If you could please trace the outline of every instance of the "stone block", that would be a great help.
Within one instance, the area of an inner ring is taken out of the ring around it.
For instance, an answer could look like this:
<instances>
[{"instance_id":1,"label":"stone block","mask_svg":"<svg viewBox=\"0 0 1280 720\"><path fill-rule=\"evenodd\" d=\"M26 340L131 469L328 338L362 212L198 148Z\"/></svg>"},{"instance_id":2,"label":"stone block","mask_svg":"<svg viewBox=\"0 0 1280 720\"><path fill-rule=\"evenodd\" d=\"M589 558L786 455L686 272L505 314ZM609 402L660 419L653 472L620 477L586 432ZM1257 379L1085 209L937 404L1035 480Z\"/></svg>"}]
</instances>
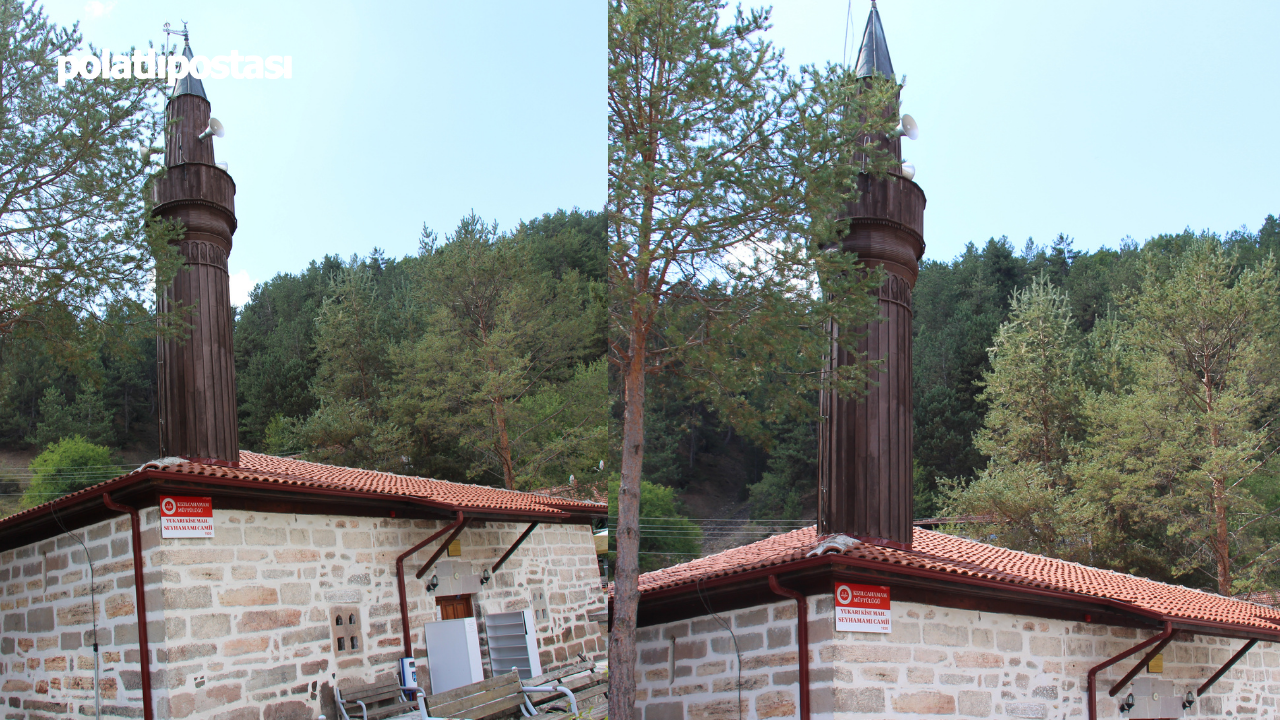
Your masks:
<instances>
[{"instance_id":1,"label":"stone block","mask_svg":"<svg viewBox=\"0 0 1280 720\"><path fill-rule=\"evenodd\" d=\"M281 585L280 592L280 603L287 605L309 605L312 600L312 592L310 583L300 582L295 583L285 583Z\"/></svg>"},{"instance_id":2,"label":"stone block","mask_svg":"<svg viewBox=\"0 0 1280 720\"><path fill-rule=\"evenodd\" d=\"M908 714L941 715L955 714L957 708L955 696L930 690L926 690L894 696L891 701L895 712Z\"/></svg>"},{"instance_id":3,"label":"stone block","mask_svg":"<svg viewBox=\"0 0 1280 720\"><path fill-rule=\"evenodd\" d=\"M224 637L231 634L230 615L224 614L202 614L191 617L191 634L194 639L207 639Z\"/></svg>"},{"instance_id":4,"label":"stone block","mask_svg":"<svg viewBox=\"0 0 1280 720\"><path fill-rule=\"evenodd\" d=\"M739 720L750 715L749 698L743 698L740 706L735 698L688 704L686 711L686 720Z\"/></svg>"},{"instance_id":5,"label":"stone block","mask_svg":"<svg viewBox=\"0 0 1280 720\"><path fill-rule=\"evenodd\" d=\"M792 631L790 627L781 626L767 628L768 649L773 649L790 646L792 643Z\"/></svg>"},{"instance_id":6,"label":"stone block","mask_svg":"<svg viewBox=\"0 0 1280 720\"><path fill-rule=\"evenodd\" d=\"M165 587L163 591L163 607L168 610L185 609L203 609L212 607L212 596L211 589L207 586L195 586L193 587ZM148 604L149 611L151 606Z\"/></svg>"},{"instance_id":7,"label":"stone block","mask_svg":"<svg viewBox=\"0 0 1280 720\"><path fill-rule=\"evenodd\" d=\"M312 720L312 711L308 704L300 700L289 700L268 705L263 709L262 720Z\"/></svg>"},{"instance_id":8,"label":"stone block","mask_svg":"<svg viewBox=\"0 0 1280 720\"><path fill-rule=\"evenodd\" d=\"M910 667L907 671L907 679L909 683L916 684L932 684L934 681L934 669L926 667Z\"/></svg>"},{"instance_id":9,"label":"stone block","mask_svg":"<svg viewBox=\"0 0 1280 720\"><path fill-rule=\"evenodd\" d=\"M78 632L62 632L60 639L60 650L75 650L81 647L82 641L82 633Z\"/></svg>"},{"instance_id":10,"label":"stone block","mask_svg":"<svg viewBox=\"0 0 1280 720\"><path fill-rule=\"evenodd\" d=\"M946 625L941 623L926 623L923 632L923 642L930 645L953 646L967 646L969 642L969 632L967 627Z\"/></svg>"},{"instance_id":11,"label":"stone block","mask_svg":"<svg viewBox=\"0 0 1280 720\"><path fill-rule=\"evenodd\" d=\"M999 654L987 652L967 651L956 651L954 654L955 666L958 668L994 668L1003 667L1004 663L1003 657Z\"/></svg>"},{"instance_id":12,"label":"stone block","mask_svg":"<svg viewBox=\"0 0 1280 720\"><path fill-rule=\"evenodd\" d=\"M990 717L992 713L992 698L990 692L965 690L958 693L957 708L960 715L972 717Z\"/></svg>"},{"instance_id":13,"label":"stone block","mask_svg":"<svg viewBox=\"0 0 1280 720\"><path fill-rule=\"evenodd\" d=\"M275 588L260 586L248 586L220 592L218 596L219 604L223 606L250 606L273 605L279 603L279 594Z\"/></svg>"},{"instance_id":14,"label":"stone block","mask_svg":"<svg viewBox=\"0 0 1280 720\"><path fill-rule=\"evenodd\" d=\"M778 690L761 693L755 697L756 716L759 718L788 717L796 714L797 708L794 694L788 690Z\"/></svg>"},{"instance_id":15,"label":"stone block","mask_svg":"<svg viewBox=\"0 0 1280 720\"><path fill-rule=\"evenodd\" d=\"M819 651L819 657L822 662L836 661L862 663L904 663L909 661L911 657L911 649L906 647L866 644L837 644L824 647Z\"/></svg>"},{"instance_id":16,"label":"stone block","mask_svg":"<svg viewBox=\"0 0 1280 720\"><path fill-rule=\"evenodd\" d=\"M244 687L246 691L258 690L295 681L297 677L297 666L289 664L266 669L251 670L249 679Z\"/></svg>"},{"instance_id":17,"label":"stone block","mask_svg":"<svg viewBox=\"0 0 1280 720\"><path fill-rule=\"evenodd\" d=\"M296 563L311 563L318 562L321 556L319 551L308 548L293 548L274 551L273 555L276 562L281 564Z\"/></svg>"},{"instance_id":18,"label":"stone block","mask_svg":"<svg viewBox=\"0 0 1280 720\"><path fill-rule=\"evenodd\" d=\"M1059 657L1063 655L1062 640L1057 637L1050 637L1032 636L1030 639L1030 652L1034 655L1042 657Z\"/></svg>"},{"instance_id":19,"label":"stone block","mask_svg":"<svg viewBox=\"0 0 1280 720\"><path fill-rule=\"evenodd\" d=\"M751 627L764 624L769 621L768 607L761 607L751 610L738 613L734 619L734 624L736 628Z\"/></svg>"},{"instance_id":20,"label":"stone block","mask_svg":"<svg viewBox=\"0 0 1280 720\"><path fill-rule=\"evenodd\" d=\"M26 628L26 614L20 613L9 613L4 615L3 620L3 632L8 633L25 632Z\"/></svg>"},{"instance_id":21,"label":"stone block","mask_svg":"<svg viewBox=\"0 0 1280 720\"><path fill-rule=\"evenodd\" d=\"M357 549L372 548L372 538L370 532L352 531L347 531L342 533L342 544L344 548L351 549Z\"/></svg>"},{"instance_id":22,"label":"stone block","mask_svg":"<svg viewBox=\"0 0 1280 720\"><path fill-rule=\"evenodd\" d=\"M834 703L836 711L859 713L883 713L885 709L885 691L881 688L869 687L871 688L836 688L834 694Z\"/></svg>"},{"instance_id":23,"label":"stone block","mask_svg":"<svg viewBox=\"0 0 1280 720\"><path fill-rule=\"evenodd\" d=\"M260 632L285 627L297 627L300 623L302 611L294 609L276 610L247 611L240 618L236 626L237 632L243 633Z\"/></svg>"},{"instance_id":24,"label":"stone block","mask_svg":"<svg viewBox=\"0 0 1280 720\"><path fill-rule=\"evenodd\" d=\"M30 608L26 614L26 631L33 634L53 631L55 627L54 611L53 607ZM68 622L62 624L80 624L69 621L75 619L81 622L90 622L92 617L89 603L83 603L74 607L81 608L75 613L70 612L70 607L66 609ZM61 608L58 615L63 615Z\"/></svg>"},{"instance_id":25,"label":"stone block","mask_svg":"<svg viewBox=\"0 0 1280 720\"><path fill-rule=\"evenodd\" d=\"M650 702L644 706L644 720L684 720L684 702L668 702L656 703Z\"/></svg>"},{"instance_id":26,"label":"stone block","mask_svg":"<svg viewBox=\"0 0 1280 720\"><path fill-rule=\"evenodd\" d=\"M869 666L860 668L860 674L864 680L872 682L879 682L895 684L898 682L899 674L899 668L891 666Z\"/></svg>"},{"instance_id":27,"label":"stone block","mask_svg":"<svg viewBox=\"0 0 1280 720\"><path fill-rule=\"evenodd\" d=\"M281 638L281 646L287 646L322 641L330 638L330 632L327 625L319 625L299 630L285 632Z\"/></svg>"},{"instance_id":28,"label":"stone block","mask_svg":"<svg viewBox=\"0 0 1280 720\"><path fill-rule=\"evenodd\" d=\"M259 526L250 526L244 528L244 541L246 545L264 545L268 546L283 545L287 543L287 533L285 529Z\"/></svg>"},{"instance_id":29,"label":"stone block","mask_svg":"<svg viewBox=\"0 0 1280 720\"><path fill-rule=\"evenodd\" d=\"M643 665L651 665L664 664L670 662L670 650L669 646L659 646L661 647L646 648L640 649L640 663Z\"/></svg>"},{"instance_id":30,"label":"stone block","mask_svg":"<svg viewBox=\"0 0 1280 720\"><path fill-rule=\"evenodd\" d=\"M1005 702L1004 707L1004 712L1008 717L1029 719L1034 720L1041 720L1048 717L1048 705L1041 703Z\"/></svg>"}]
</instances>

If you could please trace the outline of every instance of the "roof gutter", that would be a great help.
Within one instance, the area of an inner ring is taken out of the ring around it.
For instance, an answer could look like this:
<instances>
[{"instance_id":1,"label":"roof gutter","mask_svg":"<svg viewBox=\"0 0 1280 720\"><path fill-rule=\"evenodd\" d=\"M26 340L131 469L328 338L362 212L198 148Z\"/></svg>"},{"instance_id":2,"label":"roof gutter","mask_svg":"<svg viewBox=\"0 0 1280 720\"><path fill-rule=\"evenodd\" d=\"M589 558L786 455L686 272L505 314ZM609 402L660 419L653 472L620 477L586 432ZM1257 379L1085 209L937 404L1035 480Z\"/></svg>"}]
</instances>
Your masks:
<instances>
[{"instance_id":1,"label":"roof gutter","mask_svg":"<svg viewBox=\"0 0 1280 720\"><path fill-rule=\"evenodd\" d=\"M404 575L404 561L411 555L415 553L445 533L461 526L465 521L463 511L458 511L454 522L446 526L398 556L396 560L397 584L398 586L404 657L413 657L411 646L409 618L408 614L406 585Z\"/></svg>"},{"instance_id":2,"label":"roof gutter","mask_svg":"<svg viewBox=\"0 0 1280 720\"><path fill-rule=\"evenodd\" d=\"M108 492L102 492L102 498L106 507L117 512L129 514L131 521L131 533L135 595L135 606L138 628L140 671L140 678L143 702L143 720L153 720L154 716L152 696L149 646L147 628L147 615L144 586L143 559L140 532L140 518L135 508L114 502Z\"/></svg>"}]
</instances>

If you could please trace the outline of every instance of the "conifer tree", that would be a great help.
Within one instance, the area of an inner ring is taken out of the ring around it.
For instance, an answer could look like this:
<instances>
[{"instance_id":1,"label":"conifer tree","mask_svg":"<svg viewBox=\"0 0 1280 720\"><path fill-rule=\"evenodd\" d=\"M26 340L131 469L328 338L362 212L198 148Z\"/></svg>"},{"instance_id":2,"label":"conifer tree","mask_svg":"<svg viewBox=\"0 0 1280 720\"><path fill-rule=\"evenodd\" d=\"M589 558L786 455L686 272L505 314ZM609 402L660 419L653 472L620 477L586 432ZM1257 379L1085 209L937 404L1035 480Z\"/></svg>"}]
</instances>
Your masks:
<instances>
[{"instance_id":1,"label":"conifer tree","mask_svg":"<svg viewBox=\"0 0 1280 720\"><path fill-rule=\"evenodd\" d=\"M1275 468L1270 464L1276 450L1276 404L1280 399L1280 370L1274 362L1280 350L1280 275L1272 257L1244 271L1216 238L1201 238L1171 262L1167 273L1156 262L1149 265L1140 291L1127 303L1130 385L1118 391L1103 391L1089 404L1091 431L1089 466L1090 494L1108 506L1112 552L1135 566L1168 564L1173 575L1207 578L1221 595L1251 589L1253 581L1280 562L1280 548L1266 545L1261 534L1277 510L1266 507L1262 499L1274 494ZM1143 553L1137 536L1153 539L1155 546Z\"/></svg>"},{"instance_id":2,"label":"conifer tree","mask_svg":"<svg viewBox=\"0 0 1280 720\"><path fill-rule=\"evenodd\" d=\"M866 378L860 363L844 367L838 375L821 373L830 344L826 322L852 329L874 318L876 309L867 292L881 284L880 274L860 271L854 257L820 250L840 237L839 210L851 195L859 170L884 171L889 161L880 155L864 167L850 162L859 136L886 136L897 123L896 85L886 80L864 85L845 68L803 69L799 78L789 75L779 55L760 35L768 27L768 11L725 13L725 3L708 0L611 0L609 14L611 360L620 372L624 411L616 541L618 550L610 647L611 663L622 670L611 677L610 716L630 720L634 714L635 627L638 598L639 503L645 447L646 382L649 376L678 372L691 393L744 433L761 434L770 421L793 415L816 421L811 398L825 381L851 396Z\"/></svg>"},{"instance_id":3,"label":"conifer tree","mask_svg":"<svg viewBox=\"0 0 1280 720\"><path fill-rule=\"evenodd\" d=\"M975 525L957 529L963 533L993 539L999 544L1046 555L1089 560L1091 510L1077 490L1076 464L1084 438L1083 405L1085 388L1079 377L1080 335L1076 328L1067 294L1042 275L1024 290L1014 291L1009 319L1001 325L990 352L991 370L984 375L981 401L989 407L984 424L975 439L975 446L990 459L986 468L971 484L946 483L949 513L979 519Z\"/></svg>"}]
</instances>

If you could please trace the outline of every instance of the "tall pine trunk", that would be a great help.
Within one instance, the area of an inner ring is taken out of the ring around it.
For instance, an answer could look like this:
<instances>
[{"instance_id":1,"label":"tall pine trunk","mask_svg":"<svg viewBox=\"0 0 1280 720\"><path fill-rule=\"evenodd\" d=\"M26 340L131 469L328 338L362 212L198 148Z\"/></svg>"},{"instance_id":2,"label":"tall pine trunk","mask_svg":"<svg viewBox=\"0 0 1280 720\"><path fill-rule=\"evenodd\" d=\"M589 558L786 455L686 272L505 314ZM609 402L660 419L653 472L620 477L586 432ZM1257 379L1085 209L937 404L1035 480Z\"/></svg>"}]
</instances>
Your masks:
<instances>
[{"instance_id":1,"label":"tall pine trunk","mask_svg":"<svg viewBox=\"0 0 1280 720\"><path fill-rule=\"evenodd\" d=\"M639 593L638 588L639 500L644 447L644 421L645 373L647 338L644 330L633 325L629 339L631 355L625 368L624 411L620 489L618 495L618 516L616 534L617 561L615 572L612 627L609 645L610 683L609 716L615 720L633 720L636 688L637 656L635 636Z\"/></svg>"}]
</instances>

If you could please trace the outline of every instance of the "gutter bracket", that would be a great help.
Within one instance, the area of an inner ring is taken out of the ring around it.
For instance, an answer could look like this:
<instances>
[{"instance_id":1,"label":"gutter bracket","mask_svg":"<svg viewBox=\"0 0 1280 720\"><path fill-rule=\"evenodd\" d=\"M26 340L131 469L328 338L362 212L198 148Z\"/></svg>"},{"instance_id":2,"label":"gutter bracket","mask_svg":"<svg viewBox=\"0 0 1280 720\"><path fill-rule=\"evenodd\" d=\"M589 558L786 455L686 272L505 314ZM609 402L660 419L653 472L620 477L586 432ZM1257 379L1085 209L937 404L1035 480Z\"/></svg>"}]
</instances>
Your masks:
<instances>
[{"instance_id":1,"label":"gutter bracket","mask_svg":"<svg viewBox=\"0 0 1280 720\"><path fill-rule=\"evenodd\" d=\"M463 518L446 540L439 546L427 562L416 572L415 577L420 580L423 576L447 549L450 544L455 540L469 522L471 518Z\"/></svg>"},{"instance_id":2,"label":"gutter bracket","mask_svg":"<svg viewBox=\"0 0 1280 720\"><path fill-rule=\"evenodd\" d=\"M1097 720L1097 703L1096 690L1097 680L1096 676L1098 672L1150 646L1170 639L1174 632L1172 622L1165 620L1164 625L1164 630L1160 633L1109 659L1091 668L1087 674L1087 702L1088 720ZM1119 684L1112 689L1112 695L1119 690Z\"/></svg>"},{"instance_id":3,"label":"gutter bracket","mask_svg":"<svg viewBox=\"0 0 1280 720\"><path fill-rule=\"evenodd\" d=\"M490 569L490 572L495 575L505 562L527 538L540 523L535 521L531 523L528 527Z\"/></svg>"},{"instance_id":4,"label":"gutter bracket","mask_svg":"<svg viewBox=\"0 0 1280 720\"><path fill-rule=\"evenodd\" d=\"M1229 670L1259 641L1256 639L1249 639L1243 647L1234 655L1197 690L1197 697L1201 696L1207 692L1211 686Z\"/></svg>"}]
</instances>

